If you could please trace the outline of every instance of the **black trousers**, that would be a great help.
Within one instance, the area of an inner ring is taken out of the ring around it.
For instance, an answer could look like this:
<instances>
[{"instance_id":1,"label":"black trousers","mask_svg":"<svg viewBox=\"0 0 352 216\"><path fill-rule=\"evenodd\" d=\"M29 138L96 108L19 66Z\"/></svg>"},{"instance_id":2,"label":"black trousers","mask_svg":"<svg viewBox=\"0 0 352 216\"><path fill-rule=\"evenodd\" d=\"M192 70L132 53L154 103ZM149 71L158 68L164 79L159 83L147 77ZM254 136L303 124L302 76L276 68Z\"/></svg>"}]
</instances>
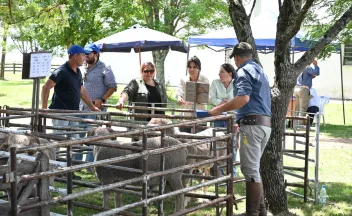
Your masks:
<instances>
[{"instance_id":1,"label":"black trousers","mask_svg":"<svg viewBox=\"0 0 352 216\"><path fill-rule=\"evenodd\" d=\"M310 124L312 124L314 120L314 116L318 111L319 113L319 108L316 106L310 106L312 107L308 107L307 112L310 114L308 114L310 118Z\"/></svg>"}]
</instances>

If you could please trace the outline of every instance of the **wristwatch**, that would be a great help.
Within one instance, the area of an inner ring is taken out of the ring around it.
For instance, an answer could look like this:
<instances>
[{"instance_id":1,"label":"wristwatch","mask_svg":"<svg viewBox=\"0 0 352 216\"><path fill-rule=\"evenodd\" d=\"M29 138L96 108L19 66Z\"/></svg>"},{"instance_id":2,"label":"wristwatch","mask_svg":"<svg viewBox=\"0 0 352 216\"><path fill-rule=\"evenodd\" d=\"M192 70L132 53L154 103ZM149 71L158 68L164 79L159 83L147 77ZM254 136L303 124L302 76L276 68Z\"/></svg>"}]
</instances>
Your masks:
<instances>
[{"instance_id":1,"label":"wristwatch","mask_svg":"<svg viewBox=\"0 0 352 216\"><path fill-rule=\"evenodd\" d=\"M100 98L103 103L105 103L107 101L102 97Z\"/></svg>"}]
</instances>

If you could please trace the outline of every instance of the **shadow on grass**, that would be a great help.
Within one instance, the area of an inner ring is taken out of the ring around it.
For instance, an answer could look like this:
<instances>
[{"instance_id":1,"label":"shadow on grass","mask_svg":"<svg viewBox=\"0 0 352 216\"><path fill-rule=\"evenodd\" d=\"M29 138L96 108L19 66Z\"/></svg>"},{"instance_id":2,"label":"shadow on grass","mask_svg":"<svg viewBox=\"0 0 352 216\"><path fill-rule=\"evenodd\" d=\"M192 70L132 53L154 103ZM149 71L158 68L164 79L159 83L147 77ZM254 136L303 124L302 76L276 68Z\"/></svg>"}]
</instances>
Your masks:
<instances>
[{"instance_id":1,"label":"shadow on grass","mask_svg":"<svg viewBox=\"0 0 352 216\"><path fill-rule=\"evenodd\" d=\"M325 126L321 126L320 128L321 132L325 134L327 136L335 138L352 138L352 125L336 125L326 124Z\"/></svg>"},{"instance_id":2,"label":"shadow on grass","mask_svg":"<svg viewBox=\"0 0 352 216\"><path fill-rule=\"evenodd\" d=\"M288 194L288 202L290 210L292 209L299 215L309 216L314 215L314 216L325 215L332 215L337 216L348 215L352 215L352 183L346 183L326 182L319 185L326 185L328 198L327 199L327 205L323 206L319 205L315 205L310 200L308 203L304 203L302 198ZM296 193L303 194L303 189L299 188L300 189L290 189ZM315 197L308 196L313 199Z\"/></svg>"}]
</instances>

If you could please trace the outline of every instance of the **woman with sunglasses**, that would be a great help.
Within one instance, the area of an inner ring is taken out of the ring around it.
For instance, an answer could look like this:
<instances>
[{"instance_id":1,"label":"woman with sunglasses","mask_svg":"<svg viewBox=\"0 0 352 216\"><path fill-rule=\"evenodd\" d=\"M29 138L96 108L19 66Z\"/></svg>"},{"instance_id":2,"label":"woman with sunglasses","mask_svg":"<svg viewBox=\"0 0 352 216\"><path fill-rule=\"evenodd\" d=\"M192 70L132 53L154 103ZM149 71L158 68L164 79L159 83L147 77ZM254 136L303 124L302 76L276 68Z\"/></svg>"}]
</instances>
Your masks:
<instances>
[{"instance_id":1,"label":"woman with sunglasses","mask_svg":"<svg viewBox=\"0 0 352 216\"><path fill-rule=\"evenodd\" d=\"M201 63L198 57L194 56L187 61L187 66L188 76L185 77L180 79L180 83L177 89L176 96L177 96L178 104L179 105L183 108L188 109L193 109L193 102L186 102L185 100L186 82L189 81L195 82L195 81L209 84L209 81L204 75L200 74L201 68ZM196 109L199 110L205 110L207 109L206 104L196 104ZM191 132L191 128L181 128L182 131L187 132ZM184 113L184 115L192 115L192 113L187 112L189 113Z\"/></svg>"},{"instance_id":2,"label":"woman with sunglasses","mask_svg":"<svg viewBox=\"0 0 352 216\"><path fill-rule=\"evenodd\" d=\"M125 102L129 101L130 106L133 102L137 106L145 106L152 107L152 104L155 104L155 107L166 107L167 100L167 96L165 87L158 82L155 78L156 71L153 63L149 62L146 62L141 65L140 73L141 77L131 80L129 84L124 88L116 105L116 108L121 109L123 108ZM151 110L140 110L136 109L134 113L147 113L151 114ZM152 118L135 118L135 120L142 121L148 121ZM165 111L155 111L154 114L165 114Z\"/></svg>"}]
</instances>

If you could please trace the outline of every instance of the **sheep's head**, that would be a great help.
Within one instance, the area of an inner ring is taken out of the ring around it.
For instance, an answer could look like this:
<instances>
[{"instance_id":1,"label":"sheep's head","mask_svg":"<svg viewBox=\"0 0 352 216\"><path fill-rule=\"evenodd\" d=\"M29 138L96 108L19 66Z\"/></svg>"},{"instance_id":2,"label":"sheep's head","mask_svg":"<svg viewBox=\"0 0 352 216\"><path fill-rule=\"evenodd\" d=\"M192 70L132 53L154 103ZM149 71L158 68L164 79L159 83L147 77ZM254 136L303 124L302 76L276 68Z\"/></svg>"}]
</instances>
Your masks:
<instances>
[{"instance_id":1,"label":"sheep's head","mask_svg":"<svg viewBox=\"0 0 352 216\"><path fill-rule=\"evenodd\" d=\"M148 127L149 126L154 126L163 125L172 124L172 121L168 119L156 118L152 118L146 126ZM174 134L180 133L179 132L179 128L177 127L173 127L168 129L167 128L166 133L167 135Z\"/></svg>"},{"instance_id":2,"label":"sheep's head","mask_svg":"<svg viewBox=\"0 0 352 216\"><path fill-rule=\"evenodd\" d=\"M99 127L95 128L92 128L92 129L88 131L87 136L93 136L104 135L108 135L116 131L112 130L114 129L108 128ZM116 138L111 138L111 140L116 140Z\"/></svg>"},{"instance_id":3,"label":"sheep's head","mask_svg":"<svg viewBox=\"0 0 352 216\"><path fill-rule=\"evenodd\" d=\"M14 134L10 134L5 136L2 143L0 147L1 151L9 151L9 148L12 147L20 148L27 147L34 147L39 145L40 143L40 142L39 138L23 135ZM30 152L28 152L28 155L32 155L36 153L33 151Z\"/></svg>"}]
</instances>

